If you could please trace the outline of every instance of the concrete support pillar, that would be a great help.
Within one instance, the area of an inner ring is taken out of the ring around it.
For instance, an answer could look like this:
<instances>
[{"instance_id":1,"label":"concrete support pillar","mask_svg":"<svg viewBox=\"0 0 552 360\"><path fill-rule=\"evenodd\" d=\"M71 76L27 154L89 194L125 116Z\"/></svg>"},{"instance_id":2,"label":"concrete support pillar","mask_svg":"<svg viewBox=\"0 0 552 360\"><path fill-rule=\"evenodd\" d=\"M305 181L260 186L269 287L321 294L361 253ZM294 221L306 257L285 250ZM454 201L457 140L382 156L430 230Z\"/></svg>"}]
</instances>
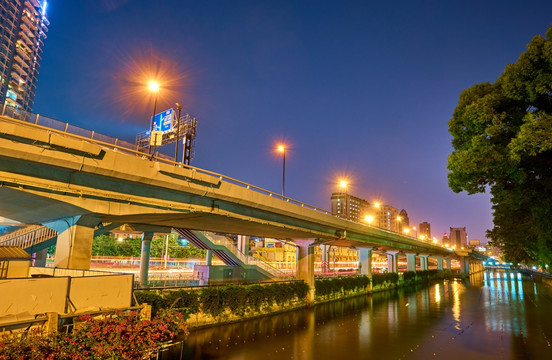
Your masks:
<instances>
[{"instance_id":1,"label":"concrete support pillar","mask_svg":"<svg viewBox=\"0 0 552 360\"><path fill-rule=\"evenodd\" d=\"M44 225L57 231L58 235L56 245L56 253L54 263L54 267L64 268L90 270L90 264L92 248L92 244L94 235L94 227L100 223L100 219L86 216L76 216L58 220L44 224Z\"/></svg>"},{"instance_id":2,"label":"concrete support pillar","mask_svg":"<svg viewBox=\"0 0 552 360\"><path fill-rule=\"evenodd\" d=\"M330 266L329 268L330 260L330 256L329 254L331 246L329 245L320 245L321 257L321 269L322 273L326 273L330 271Z\"/></svg>"},{"instance_id":3,"label":"concrete support pillar","mask_svg":"<svg viewBox=\"0 0 552 360\"><path fill-rule=\"evenodd\" d=\"M420 255L420 264L421 270L428 270L428 255Z\"/></svg>"},{"instance_id":4,"label":"concrete support pillar","mask_svg":"<svg viewBox=\"0 0 552 360\"><path fill-rule=\"evenodd\" d=\"M206 265L208 266L212 266L212 250L210 249L208 250L206 250Z\"/></svg>"},{"instance_id":5,"label":"concrete support pillar","mask_svg":"<svg viewBox=\"0 0 552 360\"><path fill-rule=\"evenodd\" d=\"M452 259L450 258L446 258L446 264L447 270L449 270L450 272L452 264Z\"/></svg>"},{"instance_id":6,"label":"concrete support pillar","mask_svg":"<svg viewBox=\"0 0 552 360\"><path fill-rule=\"evenodd\" d=\"M238 250L247 256L249 256L249 243L250 237L245 235L238 235L238 240L237 244L238 246Z\"/></svg>"},{"instance_id":7,"label":"concrete support pillar","mask_svg":"<svg viewBox=\"0 0 552 360\"><path fill-rule=\"evenodd\" d=\"M150 253L151 241L153 237L153 232L144 232L142 236L141 261L140 259L140 286L144 288L148 287L148 277L150 257Z\"/></svg>"},{"instance_id":8,"label":"concrete support pillar","mask_svg":"<svg viewBox=\"0 0 552 360\"><path fill-rule=\"evenodd\" d=\"M434 257L437 261L437 270L442 270L444 269L443 264L444 266L444 259L445 258L441 257L434 256Z\"/></svg>"},{"instance_id":9,"label":"concrete support pillar","mask_svg":"<svg viewBox=\"0 0 552 360\"><path fill-rule=\"evenodd\" d=\"M314 239L294 239L294 241L297 246L297 257L296 280L303 280L309 287L309 291L306 300L307 304L311 304L314 302L315 292L314 267L314 261L315 255L314 246L312 246Z\"/></svg>"},{"instance_id":10,"label":"concrete support pillar","mask_svg":"<svg viewBox=\"0 0 552 360\"><path fill-rule=\"evenodd\" d=\"M398 273L398 251L389 251L387 252L388 272L391 273Z\"/></svg>"},{"instance_id":11,"label":"concrete support pillar","mask_svg":"<svg viewBox=\"0 0 552 360\"><path fill-rule=\"evenodd\" d=\"M461 257L460 260L460 266L461 274L469 275L470 271L469 266L469 258L465 257Z\"/></svg>"},{"instance_id":12,"label":"concrete support pillar","mask_svg":"<svg viewBox=\"0 0 552 360\"><path fill-rule=\"evenodd\" d=\"M416 271L416 254L412 253L408 253L406 254L407 264L407 271Z\"/></svg>"},{"instance_id":13,"label":"concrete support pillar","mask_svg":"<svg viewBox=\"0 0 552 360\"><path fill-rule=\"evenodd\" d=\"M372 274L372 249L370 248L363 248L358 250L359 262L359 274L361 275L365 275L371 278Z\"/></svg>"},{"instance_id":14,"label":"concrete support pillar","mask_svg":"<svg viewBox=\"0 0 552 360\"><path fill-rule=\"evenodd\" d=\"M34 253L34 265L32 266L39 267L45 267L47 258L48 248L41 250Z\"/></svg>"}]
</instances>

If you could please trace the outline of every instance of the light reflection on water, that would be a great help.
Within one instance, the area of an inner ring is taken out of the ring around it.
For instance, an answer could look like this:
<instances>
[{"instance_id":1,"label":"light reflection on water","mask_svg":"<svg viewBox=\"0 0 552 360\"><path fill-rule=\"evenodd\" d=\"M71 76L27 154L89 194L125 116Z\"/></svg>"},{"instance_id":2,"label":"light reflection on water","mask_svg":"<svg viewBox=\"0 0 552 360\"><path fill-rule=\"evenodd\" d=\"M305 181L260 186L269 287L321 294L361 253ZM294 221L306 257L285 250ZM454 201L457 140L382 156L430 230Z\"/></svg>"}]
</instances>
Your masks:
<instances>
[{"instance_id":1,"label":"light reflection on water","mask_svg":"<svg viewBox=\"0 0 552 360\"><path fill-rule=\"evenodd\" d=\"M351 299L319 305L310 310L301 310L239 323L192 331L183 350L184 359L347 359L428 359L432 358L472 360L483 359L552 359L552 294L551 290L516 273L496 273L475 274L466 282L452 281ZM181 354L179 350L164 354L163 359L177 358Z\"/></svg>"}]
</instances>

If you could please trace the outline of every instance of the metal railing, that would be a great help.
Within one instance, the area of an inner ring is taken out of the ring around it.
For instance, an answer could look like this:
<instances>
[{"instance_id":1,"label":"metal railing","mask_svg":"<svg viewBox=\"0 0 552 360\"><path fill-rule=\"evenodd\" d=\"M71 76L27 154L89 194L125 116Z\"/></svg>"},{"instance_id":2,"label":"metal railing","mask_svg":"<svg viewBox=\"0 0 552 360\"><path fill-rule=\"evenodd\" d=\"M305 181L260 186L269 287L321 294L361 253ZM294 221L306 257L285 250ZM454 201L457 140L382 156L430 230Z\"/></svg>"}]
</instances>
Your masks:
<instances>
[{"instance_id":1,"label":"metal railing","mask_svg":"<svg viewBox=\"0 0 552 360\"><path fill-rule=\"evenodd\" d=\"M16 246L25 249L29 248L40 243L48 240L58 235L57 231L51 229L47 227L38 225L31 225L15 232L4 235L0 237L0 245L5 246Z\"/></svg>"},{"instance_id":2,"label":"metal railing","mask_svg":"<svg viewBox=\"0 0 552 360\"><path fill-rule=\"evenodd\" d=\"M261 259L250 256L244 254L225 236L218 235L210 232L202 231L202 234L210 241L214 244L222 246L226 248L236 257L243 263L247 265L253 265L257 266L267 272L277 277L284 277L289 275L266 262Z\"/></svg>"},{"instance_id":3,"label":"metal railing","mask_svg":"<svg viewBox=\"0 0 552 360\"><path fill-rule=\"evenodd\" d=\"M274 197L290 203L326 214L336 216L329 211L282 195L215 172L180 163L174 161L173 157L159 153L152 155L138 150L138 146L129 142L98 133L94 131L78 127L61 121L8 106L4 104L1 115L6 117L0 120L9 122L18 121L23 122L32 127L64 135L99 145L108 149L136 155L145 159L150 159L176 166L183 167L204 174L216 177L221 181L241 186L246 188L266 195L270 197Z\"/></svg>"}]
</instances>

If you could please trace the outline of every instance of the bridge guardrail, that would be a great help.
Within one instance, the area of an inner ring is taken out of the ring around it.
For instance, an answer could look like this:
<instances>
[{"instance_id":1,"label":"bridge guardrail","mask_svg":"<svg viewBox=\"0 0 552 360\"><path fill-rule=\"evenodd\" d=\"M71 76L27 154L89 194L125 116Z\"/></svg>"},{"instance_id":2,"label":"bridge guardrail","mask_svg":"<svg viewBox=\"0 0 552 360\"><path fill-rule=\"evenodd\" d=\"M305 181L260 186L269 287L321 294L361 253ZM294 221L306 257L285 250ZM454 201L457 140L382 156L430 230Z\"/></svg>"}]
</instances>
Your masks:
<instances>
[{"instance_id":1,"label":"bridge guardrail","mask_svg":"<svg viewBox=\"0 0 552 360\"><path fill-rule=\"evenodd\" d=\"M260 259L250 256L244 254L230 241L224 236L214 234L214 233L203 231L202 232L206 238L207 237L212 243L216 245L220 245L226 247L230 251L243 263L249 265L253 265L257 266L271 274L280 277L284 277L288 275L264 261Z\"/></svg>"},{"instance_id":2,"label":"bridge guardrail","mask_svg":"<svg viewBox=\"0 0 552 360\"><path fill-rule=\"evenodd\" d=\"M14 233L7 234L1 237L0 238L0 245L6 245L17 246L26 249L38 244L51 238L57 236L57 231L51 229L45 226L33 225L23 229L23 231L17 231Z\"/></svg>"}]
</instances>

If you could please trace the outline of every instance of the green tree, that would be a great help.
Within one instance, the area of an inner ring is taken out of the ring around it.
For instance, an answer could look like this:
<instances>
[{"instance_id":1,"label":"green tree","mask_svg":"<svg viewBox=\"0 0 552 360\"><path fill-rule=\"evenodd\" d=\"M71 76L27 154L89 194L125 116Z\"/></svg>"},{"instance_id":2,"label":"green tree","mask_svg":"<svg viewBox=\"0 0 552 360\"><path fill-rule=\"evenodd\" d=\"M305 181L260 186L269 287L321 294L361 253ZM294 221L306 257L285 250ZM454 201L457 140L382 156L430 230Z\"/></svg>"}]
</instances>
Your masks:
<instances>
[{"instance_id":1,"label":"green tree","mask_svg":"<svg viewBox=\"0 0 552 360\"><path fill-rule=\"evenodd\" d=\"M527 46L527 51L521 54L516 63L508 65L496 82L477 84L461 93L458 104L449 123L449 131L453 137L453 151L448 158L448 180L450 188L456 192L465 191L469 194L491 191L493 207L494 228L487 232L492 244L502 249L506 259L517 262L548 264L552 261L552 213L550 205L552 198L552 25L544 36L535 36Z\"/></svg>"}]
</instances>

